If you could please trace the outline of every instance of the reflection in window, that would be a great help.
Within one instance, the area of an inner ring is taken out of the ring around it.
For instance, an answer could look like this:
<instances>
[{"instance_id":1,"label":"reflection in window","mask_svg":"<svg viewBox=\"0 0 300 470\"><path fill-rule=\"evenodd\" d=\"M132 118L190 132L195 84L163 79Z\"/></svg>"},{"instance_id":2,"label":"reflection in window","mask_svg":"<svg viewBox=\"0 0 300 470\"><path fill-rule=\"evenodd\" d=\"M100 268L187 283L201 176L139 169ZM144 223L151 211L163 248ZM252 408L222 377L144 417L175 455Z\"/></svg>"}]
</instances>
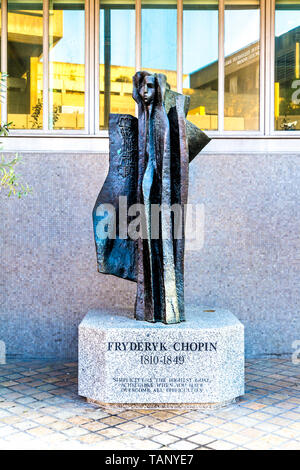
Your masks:
<instances>
[{"instance_id":1,"label":"reflection in window","mask_svg":"<svg viewBox=\"0 0 300 470\"><path fill-rule=\"evenodd\" d=\"M225 0L225 84L224 109L224 129L230 131L259 130L259 84L260 80L259 73L260 33L260 9L259 0Z\"/></svg>"},{"instance_id":2,"label":"reflection in window","mask_svg":"<svg viewBox=\"0 0 300 470\"><path fill-rule=\"evenodd\" d=\"M167 76L167 80L172 89L176 91L177 85L177 4L176 0L165 1L161 0L154 2L150 0L142 0L141 24L142 46L142 70L147 70L151 72L162 73Z\"/></svg>"},{"instance_id":3,"label":"reflection in window","mask_svg":"<svg viewBox=\"0 0 300 470\"><path fill-rule=\"evenodd\" d=\"M215 130L218 128L218 0L210 2L206 0L185 0L183 6L183 93L191 96L190 111L189 109L188 119L202 129Z\"/></svg>"},{"instance_id":4,"label":"reflection in window","mask_svg":"<svg viewBox=\"0 0 300 470\"><path fill-rule=\"evenodd\" d=\"M42 62L43 42L43 18L42 3L35 2L34 4L29 1L25 3L17 0L8 0L8 36L7 53L8 57L7 68L8 72L7 95L8 122L13 122L11 128L21 129L42 128L43 123L42 116L43 68Z\"/></svg>"},{"instance_id":5,"label":"reflection in window","mask_svg":"<svg viewBox=\"0 0 300 470\"><path fill-rule=\"evenodd\" d=\"M85 78L85 21L84 0L67 3L60 0L50 1L49 8L49 129L84 129Z\"/></svg>"},{"instance_id":6,"label":"reflection in window","mask_svg":"<svg viewBox=\"0 0 300 470\"><path fill-rule=\"evenodd\" d=\"M135 73L135 2L130 0L125 4L120 5L109 1L100 1L100 112L100 128L108 129L108 123L109 113L114 113L135 114L135 104L132 98L132 78Z\"/></svg>"},{"instance_id":7,"label":"reflection in window","mask_svg":"<svg viewBox=\"0 0 300 470\"><path fill-rule=\"evenodd\" d=\"M274 102L275 124L275 130L300 130L300 1L291 3L284 0L276 1L275 22L275 92Z\"/></svg>"}]
</instances>

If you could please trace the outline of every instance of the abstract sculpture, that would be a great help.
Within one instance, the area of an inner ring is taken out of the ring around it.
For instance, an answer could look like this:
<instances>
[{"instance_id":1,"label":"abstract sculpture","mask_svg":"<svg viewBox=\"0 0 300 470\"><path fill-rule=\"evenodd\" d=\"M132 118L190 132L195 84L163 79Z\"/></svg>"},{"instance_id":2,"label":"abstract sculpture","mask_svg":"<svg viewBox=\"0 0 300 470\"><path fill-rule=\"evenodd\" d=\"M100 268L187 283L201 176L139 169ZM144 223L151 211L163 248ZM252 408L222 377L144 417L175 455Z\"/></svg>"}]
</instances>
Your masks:
<instances>
[{"instance_id":1,"label":"abstract sculpture","mask_svg":"<svg viewBox=\"0 0 300 470\"><path fill-rule=\"evenodd\" d=\"M210 140L203 132L186 119L189 106L189 97L171 91L164 74L152 74L138 71L133 78L133 97L138 107L138 119L130 115L111 114L109 120L110 156L108 175L97 199L93 212L94 232L99 272L113 275L137 282L137 292L135 310L136 319L152 322L177 323L185 320L184 307L184 207L187 203L188 189L188 165Z\"/></svg>"}]
</instances>

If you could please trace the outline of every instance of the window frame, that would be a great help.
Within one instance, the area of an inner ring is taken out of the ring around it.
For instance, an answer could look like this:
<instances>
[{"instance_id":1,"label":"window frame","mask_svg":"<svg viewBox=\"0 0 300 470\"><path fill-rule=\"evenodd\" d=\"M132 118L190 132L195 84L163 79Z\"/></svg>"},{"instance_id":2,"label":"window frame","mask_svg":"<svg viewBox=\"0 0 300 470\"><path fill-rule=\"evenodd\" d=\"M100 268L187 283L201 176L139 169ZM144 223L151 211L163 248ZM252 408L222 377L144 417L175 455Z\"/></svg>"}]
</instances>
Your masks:
<instances>
[{"instance_id":1,"label":"window frame","mask_svg":"<svg viewBox=\"0 0 300 470\"><path fill-rule=\"evenodd\" d=\"M224 81L225 77L224 62L224 22L225 0L219 0L218 12L219 16L218 61L218 130L206 131L211 137L220 138L275 138L282 137L291 139L300 137L300 131L286 131L274 129L274 117L275 23L275 0L260 0L260 93L259 100L260 106L259 117L260 127L259 131L224 131ZM99 34L100 0L85 0L85 103L84 107L85 117L85 128L81 130L69 130L49 129L48 117L49 95L49 0L44 0L43 5L43 74L43 129L12 129L10 135L24 137L33 135L43 137L51 136L94 137L108 137L108 131L99 129ZM183 78L183 0L177 0L177 91L182 92ZM1 7L1 68L2 72L7 72L7 0L1 0ZM140 69L141 59L141 0L135 0L135 67L136 71ZM7 93L4 91L4 99L1 105L1 122L7 122Z\"/></svg>"},{"instance_id":2,"label":"window frame","mask_svg":"<svg viewBox=\"0 0 300 470\"><path fill-rule=\"evenodd\" d=\"M275 115L274 111L275 93L275 12L276 0L267 0L269 4L269 9L270 13L269 17L269 21L267 39L269 42L269 55L266 55L266 69L268 70L270 83L269 92L269 101L270 105L268 109L270 115L266 116L266 121L268 118L268 127L270 137L279 137L291 139L300 138L300 130L289 131L279 130L275 130Z\"/></svg>"},{"instance_id":3,"label":"window frame","mask_svg":"<svg viewBox=\"0 0 300 470\"><path fill-rule=\"evenodd\" d=\"M58 136L79 135L77 136L91 135L91 122L90 103L91 99L90 94L91 89L90 87L91 71L90 66L91 62L90 58L91 30L89 22L90 16L90 5L93 0L85 0L85 62L84 66L85 74L85 93L84 116L84 121L85 125L84 129L80 129L74 130L70 129L66 130L55 129L51 130L49 128L49 41L49 0L43 0L43 58L46 60L43 60L43 129L10 129L10 136ZM8 10L8 0L1 0L1 16L2 20L1 29L1 72L7 73L7 46L8 32L7 28ZM1 108L1 122L7 122L7 90L3 94L3 102Z\"/></svg>"}]
</instances>

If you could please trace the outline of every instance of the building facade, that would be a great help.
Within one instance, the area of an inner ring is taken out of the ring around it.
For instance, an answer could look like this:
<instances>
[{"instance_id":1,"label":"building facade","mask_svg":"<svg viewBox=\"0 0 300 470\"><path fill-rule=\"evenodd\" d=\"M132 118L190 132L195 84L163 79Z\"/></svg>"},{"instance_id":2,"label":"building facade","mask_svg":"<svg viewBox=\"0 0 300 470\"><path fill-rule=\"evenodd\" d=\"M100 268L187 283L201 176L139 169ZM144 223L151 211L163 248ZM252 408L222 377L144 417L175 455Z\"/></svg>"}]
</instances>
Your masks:
<instances>
[{"instance_id":1,"label":"building facade","mask_svg":"<svg viewBox=\"0 0 300 470\"><path fill-rule=\"evenodd\" d=\"M171 88L191 96L188 118L206 132L213 140L190 166L190 202L200 206L203 242L196 250L186 252L186 300L197 304L230 308L246 326L246 352L248 356L290 354L300 336L300 259L299 218L300 174L299 165L300 117L300 0L102 0L75 0L55 1L1 0L1 59L2 81L1 123L11 122L10 136L2 139L4 159L8 159L17 152L23 156L22 174L33 189L32 195L19 201L8 199L0 192L0 201L4 216L1 234L0 315L0 339L6 341L8 354L29 357L75 357L77 350L77 326L89 309L103 306L134 305L135 284L97 273L91 216L93 206L108 169L108 113L135 113L131 79L136 70L144 69L166 74Z\"/></svg>"},{"instance_id":2,"label":"building facade","mask_svg":"<svg viewBox=\"0 0 300 470\"><path fill-rule=\"evenodd\" d=\"M109 112L135 113L135 108L131 96L131 78L135 70L144 69L165 73L172 88L191 96L189 118L214 136L280 136L289 137L289 131L300 131L299 78L299 2L284 0L240 0L197 0L137 1L91 0L29 2L21 0L5 0L1 6L1 71L8 74L1 114L2 122L12 122L13 134L26 137L29 133L54 135L65 134L107 137L106 131Z\"/></svg>"}]
</instances>

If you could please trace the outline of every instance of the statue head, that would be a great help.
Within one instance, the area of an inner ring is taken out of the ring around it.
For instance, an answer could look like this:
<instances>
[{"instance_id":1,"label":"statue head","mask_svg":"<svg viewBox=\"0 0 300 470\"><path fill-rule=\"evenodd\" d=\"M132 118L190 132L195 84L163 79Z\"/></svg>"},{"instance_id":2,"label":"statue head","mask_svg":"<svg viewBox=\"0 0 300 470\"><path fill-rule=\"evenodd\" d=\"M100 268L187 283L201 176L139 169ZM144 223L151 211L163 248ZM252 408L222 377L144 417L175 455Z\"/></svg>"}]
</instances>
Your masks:
<instances>
[{"instance_id":1,"label":"statue head","mask_svg":"<svg viewBox=\"0 0 300 470\"><path fill-rule=\"evenodd\" d=\"M140 88L139 93L142 99L146 106L148 106L154 101L156 88L156 83L155 76L153 75L146 75L144 79Z\"/></svg>"},{"instance_id":2,"label":"statue head","mask_svg":"<svg viewBox=\"0 0 300 470\"><path fill-rule=\"evenodd\" d=\"M153 104L161 104L163 103L165 91L167 86L166 81L165 75L161 74L152 74L146 71L140 71L142 72L137 72L133 78L133 97L138 104L142 103L144 107L148 107Z\"/></svg>"}]
</instances>

